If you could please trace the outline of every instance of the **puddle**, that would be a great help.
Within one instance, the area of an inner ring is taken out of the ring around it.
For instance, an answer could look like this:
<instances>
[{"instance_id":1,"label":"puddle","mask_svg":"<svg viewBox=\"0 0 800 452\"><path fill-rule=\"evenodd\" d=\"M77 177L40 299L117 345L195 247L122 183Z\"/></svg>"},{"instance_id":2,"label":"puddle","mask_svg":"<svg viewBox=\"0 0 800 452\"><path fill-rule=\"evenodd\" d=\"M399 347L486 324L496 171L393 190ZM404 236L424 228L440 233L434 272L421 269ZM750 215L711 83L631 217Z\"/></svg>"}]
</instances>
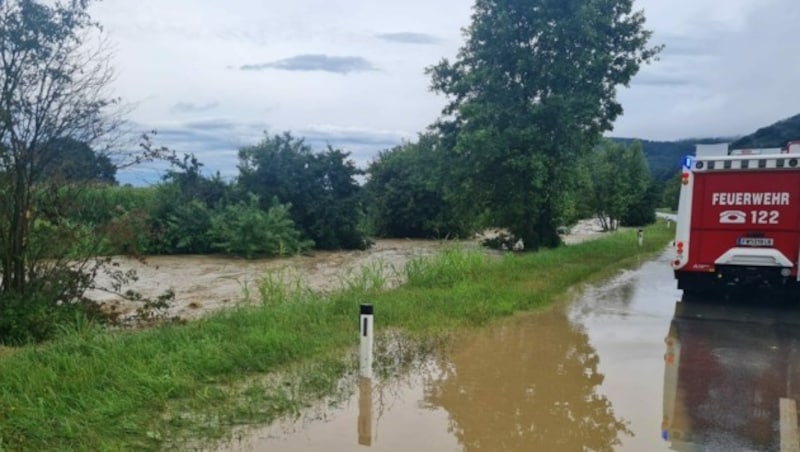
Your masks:
<instances>
[{"instance_id":1,"label":"puddle","mask_svg":"<svg viewBox=\"0 0 800 452\"><path fill-rule=\"evenodd\" d=\"M280 422L252 432L220 449L227 451L348 451L364 446L376 451L425 450L502 450L506 451L608 449L619 442L619 437L630 434L625 420L616 415L608 399L597 391L604 378L598 371L599 358L581 329L571 324L565 312L559 309L535 315L525 315L504 322L491 329L481 330L453 339L447 352L418 362L412 371L399 378L360 383L355 396L332 414L310 416L311 420Z\"/></svg>"},{"instance_id":2,"label":"puddle","mask_svg":"<svg viewBox=\"0 0 800 452\"><path fill-rule=\"evenodd\" d=\"M782 450L781 437L798 442L796 416L800 385L800 311L772 310L753 304L735 307L682 303L669 268L669 252L654 261L585 290L575 301L542 313L515 317L455 338L446 353L430 356L408 369L397 369L398 379L375 379L370 385L352 383L353 396L340 408L332 409L322 418L280 423L249 431L221 451L346 451L359 450L392 451L521 451L578 450L619 451Z\"/></svg>"}]
</instances>

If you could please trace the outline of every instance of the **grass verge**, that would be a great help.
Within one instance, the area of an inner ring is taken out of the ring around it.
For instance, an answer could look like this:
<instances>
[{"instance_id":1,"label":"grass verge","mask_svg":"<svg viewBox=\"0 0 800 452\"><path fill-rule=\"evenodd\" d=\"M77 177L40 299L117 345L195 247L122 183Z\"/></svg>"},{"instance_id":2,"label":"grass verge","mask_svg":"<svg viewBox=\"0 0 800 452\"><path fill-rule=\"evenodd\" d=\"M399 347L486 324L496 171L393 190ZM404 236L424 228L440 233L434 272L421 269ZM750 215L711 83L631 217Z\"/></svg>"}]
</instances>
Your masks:
<instances>
[{"instance_id":1,"label":"grass verge","mask_svg":"<svg viewBox=\"0 0 800 452\"><path fill-rule=\"evenodd\" d=\"M336 392L337 385L354 364L342 355L357 343L358 304L368 301L375 305L377 327L401 329L417 337L426 338L460 327L485 324L492 319L545 306L563 297L574 285L615 272L663 249L673 234L661 222L645 230L645 246L637 247L636 231L623 231L603 238L553 250L492 259L481 253L450 249L433 258L411 262L406 268L408 283L394 290L384 290L373 267L342 291L332 294L315 294L298 286L288 287L267 277L259 288L261 306L229 310L195 322L136 332L109 332L81 321L50 344L20 348L0 356L0 450L111 450L180 448L184 441L224 436L236 425L269 422L279 416L295 414L314 401Z\"/></svg>"}]
</instances>

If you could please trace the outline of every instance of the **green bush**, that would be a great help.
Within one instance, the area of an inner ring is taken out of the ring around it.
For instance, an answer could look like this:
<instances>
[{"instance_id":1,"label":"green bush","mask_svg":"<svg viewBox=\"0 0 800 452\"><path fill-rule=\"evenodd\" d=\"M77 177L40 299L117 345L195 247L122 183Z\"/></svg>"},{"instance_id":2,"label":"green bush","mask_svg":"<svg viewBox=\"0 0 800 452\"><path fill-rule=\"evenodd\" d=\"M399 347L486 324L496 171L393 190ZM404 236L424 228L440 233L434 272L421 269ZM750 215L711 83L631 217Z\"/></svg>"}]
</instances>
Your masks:
<instances>
[{"instance_id":1,"label":"green bush","mask_svg":"<svg viewBox=\"0 0 800 452\"><path fill-rule=\"evenodd\" d=\"M167 201L162 203L153 220L154 240L151 252L159 254L202 254L211 252L213 248L209 238L209 231L211 227L211 222L214 212L198 199L193 199L185 203L177 203L173 201Z\"/></svg>"},{"instance_id":2,"label":"green bush","mask_svg":"<svg viewBox=\"0 0 800 452\"><path fill-rule=\"evenodd\" d=\"M275 203L266 211L260 207L258 196L250 195L248 203L243 202L227 206L220 212L212 217L209 232L210 241L214 249L222 252L244 256L249 259L260 256L280 256L294 254L310 249L314 243L303 239L295 227L289 212L289 205Z\"/></svg>"},{"instance_id":3,"label":"green bush","mask_svg":"<svg viewBox=\"0 0 800 452\"><path fill-rule=\"evenodd\" d=\"M10 345L34 343L52 339L63 325L74 323L76 319L87 318L87 314L95 310L95 305L87 303L55 303L48 290L32 291L26 294L8 292L0 293L0 343Z\"/></svg>"},{"instance_id":4,"label":"green bush","mask_svg":"<svg viewBox=\"0 0 800 452\"><path fill-rule=\"evenodd\" d=\"M98 236L103 239L103 247L102 254L107 255L117 254L136 255L146 254L150 251L152 238L150 212L142 208L128 210L118 205L116 215L106 223L97 228Z\"/></svg>"}]
</instances>

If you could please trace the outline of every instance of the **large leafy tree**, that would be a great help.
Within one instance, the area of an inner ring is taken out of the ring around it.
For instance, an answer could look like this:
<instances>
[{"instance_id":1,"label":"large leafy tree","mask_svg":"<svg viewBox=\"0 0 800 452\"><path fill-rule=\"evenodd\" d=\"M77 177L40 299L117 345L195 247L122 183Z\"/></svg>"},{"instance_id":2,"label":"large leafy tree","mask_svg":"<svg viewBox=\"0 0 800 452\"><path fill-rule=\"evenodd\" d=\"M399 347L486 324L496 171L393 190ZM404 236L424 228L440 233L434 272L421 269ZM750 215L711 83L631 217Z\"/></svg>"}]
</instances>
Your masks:
<instances>
[{"instance_id":1,"label":"large leafy tree","mask_svg":"<svg viewBox=\"0 0 800 452\"><path fill-rule=\"evenodd\" d=\"M361 227L363 215L360 186L355 178L362 173L349 158L349 153L329 147L323 152L313 152L303 139L295 138L288 132L280 135L266 136L260 144L242 148L239 152L239 184L243 190L259 196L266 210L275 197L280 203L291 203L291 215L297 227L320 249L365 249L369 244Z\"/></svg>"},{"instance_id":2,"label":"large leafy tree","mask_svg":"<svg viewBox=\"0 0 800 452\"><path fill-rule=\"evenodd\" d=\"M454 194L450 189L449 165L450 153L443 147L439 137L433 134L420 135L418 142L404 144L381 152L367 170L369 178L365 186L369 205L370 216L377 235L391 237L422 237L431 238L464 236L470 232L471 221L466 220L471 217L463 215L454 200Z\"/></svg>"},{"instance_id":3,"label":"large leafy tree","mask_svg":"<svg viewBox=\"0 0 800 452\"><path fill-rule=\"evenodd\" d=\"M567 183L579 155L589 150L623 111L616 99L617 86L628 84L642 64L652 60L661 48L647 46L651 33L644 28L644 14L632 10L633 0L476 0L471 24L465 31L466 42L454 62L444 60L429 69L433 90L447 95L449 100L438 126L444 133L453 136L464 174L464 189L474 201L485 206L499 226L504 226L523 239L527 249L558 245L557 224Z\"/></svg>"}]
</instances>

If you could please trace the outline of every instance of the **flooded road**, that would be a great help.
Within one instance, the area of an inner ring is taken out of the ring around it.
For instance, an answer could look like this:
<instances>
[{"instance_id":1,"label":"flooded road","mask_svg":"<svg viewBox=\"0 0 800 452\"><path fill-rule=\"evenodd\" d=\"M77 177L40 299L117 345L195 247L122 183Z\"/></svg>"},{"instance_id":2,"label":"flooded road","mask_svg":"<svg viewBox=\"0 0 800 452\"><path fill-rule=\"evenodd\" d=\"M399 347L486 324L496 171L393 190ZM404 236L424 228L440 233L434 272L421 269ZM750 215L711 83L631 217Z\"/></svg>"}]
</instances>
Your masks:
<instances>
[{"instance_id":1,"label":"flooded road","mask_svg":"<svg viewBox=\"0 0 800 452\"><path fill-rule=\"evenodd\" d=\"M521 315L459 337L445 353L419 361L411 373L386 381L354 380L353 396L341 406L320 405L299 418L244 432L241 438L221 450L252 451L408 451L489 451L610 450L633 451L682 450L781 450L780 439L796 441L796 399L800 390L800 317L796 312L681 302L670 271L668 254L587 289L573 301L542 313Z\"/></svg>"}]
</instances>

